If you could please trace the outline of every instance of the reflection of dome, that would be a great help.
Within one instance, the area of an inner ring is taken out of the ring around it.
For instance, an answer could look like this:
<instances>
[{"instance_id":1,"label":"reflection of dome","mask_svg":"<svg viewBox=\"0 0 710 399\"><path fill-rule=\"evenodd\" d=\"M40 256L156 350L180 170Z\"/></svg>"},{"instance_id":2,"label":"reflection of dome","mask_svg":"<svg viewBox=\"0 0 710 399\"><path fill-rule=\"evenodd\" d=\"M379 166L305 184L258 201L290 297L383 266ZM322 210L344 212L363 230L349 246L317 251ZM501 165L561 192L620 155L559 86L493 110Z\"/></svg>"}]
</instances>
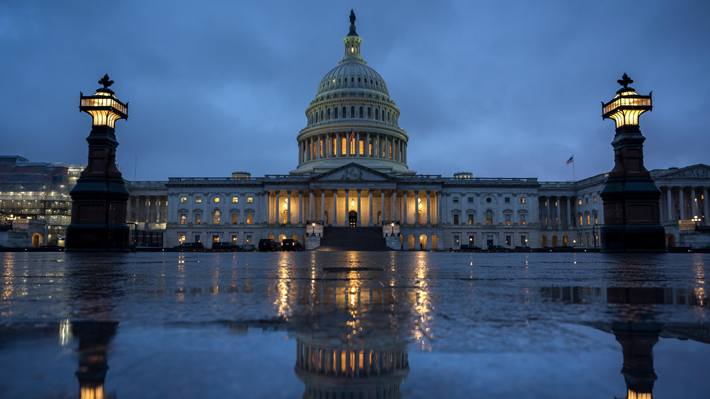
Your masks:
<instances>
[{"instance_id":1,"label":"reflection of dome","mask_svg":"<svg viewBox=\"0 0 710 399\"><path fill-rule=\"evenodd\" d=\"M398 126L399 110L389 96L388 88L382 77L361 58L362 39L355 33L354 16L352 14L350 33L343 41L345 53L339 65L329 71L320 82L315 98L306 110L308 125L298 134L299 152L299 167L292 174L322 173L354 161L383 173L410 174L416 173L407 169L406 160L408 137L405 131Z\"/></svg>"}]
</instances>

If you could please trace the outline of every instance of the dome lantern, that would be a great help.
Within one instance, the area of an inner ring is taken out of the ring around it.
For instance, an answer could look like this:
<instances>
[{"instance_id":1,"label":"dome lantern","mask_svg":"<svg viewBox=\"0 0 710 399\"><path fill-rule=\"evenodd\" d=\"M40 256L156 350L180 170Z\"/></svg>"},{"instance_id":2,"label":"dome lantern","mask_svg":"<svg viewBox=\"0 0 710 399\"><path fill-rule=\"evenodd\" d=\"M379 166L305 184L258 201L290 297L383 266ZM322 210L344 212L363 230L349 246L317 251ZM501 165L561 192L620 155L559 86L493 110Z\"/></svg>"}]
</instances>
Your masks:
<instances>
[{"instance_id":1,"label":"dome lantern","mask_svg":"<svg viewBox=\"0 0 710 399\"><path fill-rule=\"evenodd\" d=\"M360 54L360 51L362 40L357 34L356 30L356 26L354 24L356 18L353 10L351 8L350 20L351 24L349 33L343 40L345 47L345 52L343 60L339 63L347 62L353 60L364 62Z\"/></svg>"}]
</instances>

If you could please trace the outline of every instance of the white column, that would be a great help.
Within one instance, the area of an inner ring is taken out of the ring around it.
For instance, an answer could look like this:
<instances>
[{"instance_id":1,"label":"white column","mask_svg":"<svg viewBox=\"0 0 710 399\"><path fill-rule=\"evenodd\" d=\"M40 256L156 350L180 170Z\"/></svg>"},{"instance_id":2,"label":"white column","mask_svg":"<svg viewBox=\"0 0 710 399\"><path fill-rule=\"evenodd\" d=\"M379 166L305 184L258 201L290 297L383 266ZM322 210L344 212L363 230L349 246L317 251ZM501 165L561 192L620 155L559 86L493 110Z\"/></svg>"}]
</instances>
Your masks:
<instances>
[{"instance_id":1,"label":"white column","mask_svg":"<svg viewBox=\"0 0 710 399\"><path fill-rule=\"evenodd\" d=\"M324 212L325 206L325 190L321 189L321 221L324 222L325 220Z\"/></svg>"},{"instance_id":2,"label":"white column","mask_svg":"<svg viewBox=\"0 0 710 399\"><path fill-rule=\"evenodd\" d=\"M333 205L332 226L337 227L337 189L333 189Z\"/></svg>"},{"instance_id":3,"label":"white column","mask_svg":"<svg viewBox=\"0 0 710 399\"><path fill-rule=\"evenodd\" d=\"M393 189L392 194L392 221L395 222L397 221L397 214L396 189Z\"/></svg>"},{"instance_id":4,"label":"white column","mask_svg":"<svg viewBox=\"0 0 710 399\"><path fill-rule=\"evenodd\" d=\"M375 146L374 150L373 150L375 158L376 157L380 157L380 153L381 153L380 149L379 138L379 134L375 134L374 142Z\"/></svg>"},{"instance_id":5,"label":"white column","mask_svg":"<svg viewBox=\"0 0 710 399\"><path fill-rule=\"evenodd\" d=\"M299 189L299 219L298 223L299 225L303 225L304 221L304 217L305 211L303 207L303 191Z\"/></svg>"},{"instance_id":6,"label":"white column","mask_svg":"<svg viewBox=\"0 0 710 399\"><path fill-rule=\"evenodd\" d=\"M546 228L549 229L551 228L551 218L552 214L551 209L551 198L550 196L546 196L547 208L547 221Z\"/></svg>"},{"instance_id":7,"label":"white column","mask_svg":"<svg viewBox=\"0 0 710 399\"><path fill-rule=\"evenodd\" d=\"M280 210L280 190L276 190L275 210L275 217L276 215L275 223L278 227L281 223Z\"/></svg>"},{"instance_id":8,"label":"white column","mask_svg":"<svg viewBox=\"0 0 710 399\"><path fill-rule=\"evenodd\" d=\"M415 200L414 209L415 221L414 226L416 227L420 227L419 220L419 190L415 190Z\"/></svg>"},{"instance_id":9,"label":"white column","mask_svg":"<svg viewBox=\"0 0 710 399\"><path fill-rule=\"evenodd\" d=\"M684 199L684 195L683 190L684 192L684 187L680 186L682 187L679 187L679 195L680 213L680 217L681 221L686 219L685 214Z\"/></svg>"},{"instance_id":10,"label":"white column","mask_svg":"<svg viewBox=\"0 0 710 399\"><path fill-rule=\"evenodd\" d=\"M673 212L672 203L672 187L670 186L668 187L667 188L667 221L671 221L675 219L675 213Z\"/></svg>"},{"instance_id":11,"label":"white column","mask_svg":"<svg viewBox=\"0 0 710 399\"><path fill-rule=\"evenodd\" d=\"M362 226L361 217L361 189L357 189L357 225L358 227Z\"/></svg>"},{"instance_id":12,"label":"white column","mask_svg":"<svg viewBox=\"0 0 710 399\"><path fill-rule=\"evenodd\" d=\"M346 135L346 157L350 157L351 151L351 147L350 132L347 132Z\"/></svg>"},{"instance_id":13,"label":"white column","mask_svg":"<svg viewBox=\"0 0 710 399\"><path fill-rule=\"evenodd\" d=\"M555 197L556 199L556 221L555 226L558 230L561 219L560 204L560 197Z\"/></svg>"},{"instance_id":14,"label":"white column","mask_svg":"<svg viewBox=\"0 0 710 399\"><path fill-rule=\"evenodd\" d=\"M385 209L385 191L383 188L381 191L381 211L380 224L382 227L384 223Z\"/></svg>"},{"instance_id":15,"label":"white column","mask_svg":"<svg viewBox=\"0 0 710 399\"><path fill-rule=\"evenodd\" d=\"M430 216L431 212L430 201L430 190L428 190L426 191L427 197L427 227L431 227L431 220Z\"/></svg>"},{"instance_id":16,"label":"white column","mask_svg":"<svg viewBox=\"0 0 710 399\"><path fill-rule=\"evenodd\" d=\"M408 226L408 217L407 200L407 196L408 190L404 190L403 193L403 224L404 226Z\"/></svg>"},{"instance_id":17,"label":"white column","mask_svg":"<svg viewBox=\"0 0 710 399\"><path fill-rule=\"evenodd\" d=\"M291 208L292 196L292 192L291 190L287 190L287 226L291 227Z\"/></svg>"},{"instance_id":18,"label":"white column","mask_svg":"<svg viewBox=\"0 0 710 399\"><path fill-rule=\"evenodd\" d=\"M691 187L691 199L692 203L691 204L691 208L692 216L694 217L698 215L698 211L696 195L696 187L692 186L694 187Z\"/></svg>"},{"instance_id":19,"label":"white column","mask_svg":"<svg viewBox=\"0 0 710 399\"><path fill-rule=\"evenodd\" d=\"M309 189L309 222L312 222L314 217L314 191L313 189Z\"/></svg>"},{"instance_id":20,"label":"white column","mask_svg":"<svg viewBox=\"0 0 710 399\"><path fill-rule=\"evenodd\" d=\"M372 194L373 190L372 189L368 189L369 197L369 219L368 226L372 227L373 225L374 227L373 218L373 199Z\"/></svg>"},{"instance_id":21,"label":"white column","mask_svg":"<svg viewBox=\"0 0 710 399\"><path fill-rule=\"evenodd\" d=\"M572 224L571 223L571 200L570 196L567 196L567 227L568 229L571 228Z\"/></svg>"}]
</instances>

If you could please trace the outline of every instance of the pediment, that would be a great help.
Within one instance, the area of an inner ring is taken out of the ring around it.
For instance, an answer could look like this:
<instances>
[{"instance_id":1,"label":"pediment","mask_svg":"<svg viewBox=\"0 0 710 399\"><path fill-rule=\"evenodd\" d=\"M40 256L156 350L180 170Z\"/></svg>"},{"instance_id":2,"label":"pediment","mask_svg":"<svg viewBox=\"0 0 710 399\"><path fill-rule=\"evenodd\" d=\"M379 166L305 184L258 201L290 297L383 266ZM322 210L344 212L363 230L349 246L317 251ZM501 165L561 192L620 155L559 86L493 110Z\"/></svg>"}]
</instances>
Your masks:
<instances>
[{"instance_id":1,"label":"pediment","mask_svg":"<svg viewBox=\"0 0 710 399\"><path fill-rule=\"evenodd\" d=\"M675 170L677 169L672 170L656 175L655 178L672 179L682 179L705 178L710 178L710 166L702 164L698 164Z\"/></svg>"},{"instance_id":2,"label":"pediment","mask_svg":"<svg viewBox=\"0 0 710 399\"><path fill-rule=\"evenodd\" d=\"M356 163L350 163L342 166L319 175L312 178L311 181L370 181L389 181L393 179L386 174L379 172Z\"/></svg>"}]
</instances>

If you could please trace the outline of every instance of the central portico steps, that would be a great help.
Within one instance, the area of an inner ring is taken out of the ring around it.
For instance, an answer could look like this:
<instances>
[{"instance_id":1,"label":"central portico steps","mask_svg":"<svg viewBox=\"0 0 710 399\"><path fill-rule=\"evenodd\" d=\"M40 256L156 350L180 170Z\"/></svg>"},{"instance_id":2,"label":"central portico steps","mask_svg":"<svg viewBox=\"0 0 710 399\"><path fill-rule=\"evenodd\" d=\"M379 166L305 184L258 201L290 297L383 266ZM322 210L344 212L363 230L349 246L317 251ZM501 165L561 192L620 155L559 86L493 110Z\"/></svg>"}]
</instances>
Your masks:
<instances>
[{"instance_id":1,"label":"central portico steps","mask_svg":"<svg viewBox=\"0 0 710 399\"><path fill-rule=\"evenodd\" d=\"M386 245L386 240L382 234L382 227L325 227L320 246L313 251L388 251L392 250Z\"/></svg>"}]
</instances>

